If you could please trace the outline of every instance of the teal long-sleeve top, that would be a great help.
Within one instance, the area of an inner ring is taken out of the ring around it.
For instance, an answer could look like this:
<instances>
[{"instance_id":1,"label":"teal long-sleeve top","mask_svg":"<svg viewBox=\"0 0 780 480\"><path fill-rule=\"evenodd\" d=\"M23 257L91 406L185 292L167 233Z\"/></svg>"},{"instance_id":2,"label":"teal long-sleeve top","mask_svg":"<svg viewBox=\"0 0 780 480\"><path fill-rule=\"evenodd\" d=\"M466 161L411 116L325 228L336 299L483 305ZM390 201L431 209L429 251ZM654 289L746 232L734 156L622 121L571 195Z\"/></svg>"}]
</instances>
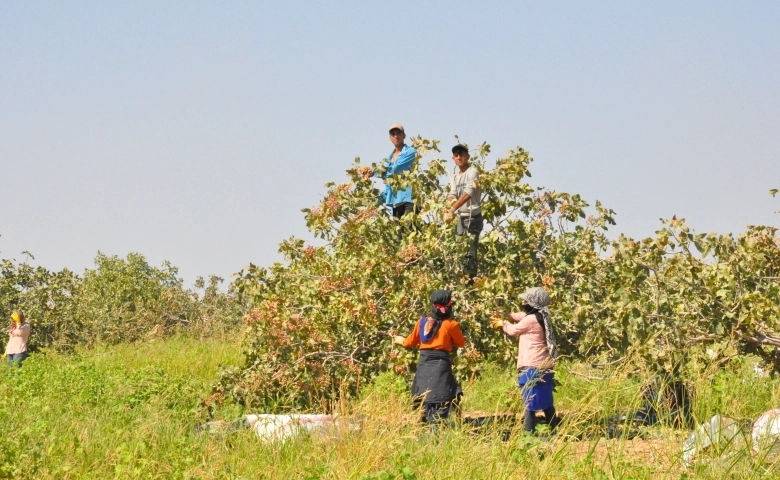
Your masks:
<instances>
[{"instance_id":1,"label":"teal long-sleeve top","mask_svg":"<svg viewBox=\"0 0 780 480\"><path fill-rule=\"evenodd\" d=\"M400 154L392 161L392 157L395 150L391 151L385 164L386 170L384 178L388 179L397 174L407 171L411 169L415 160L417 152L415 148L405 145ZM394 193L390 185L386 184L383 192L380 197L383 201L385 205L392 206L408 202L412 202L412 191L411 187L398 191Z\"/></svg>"}]
</instances>

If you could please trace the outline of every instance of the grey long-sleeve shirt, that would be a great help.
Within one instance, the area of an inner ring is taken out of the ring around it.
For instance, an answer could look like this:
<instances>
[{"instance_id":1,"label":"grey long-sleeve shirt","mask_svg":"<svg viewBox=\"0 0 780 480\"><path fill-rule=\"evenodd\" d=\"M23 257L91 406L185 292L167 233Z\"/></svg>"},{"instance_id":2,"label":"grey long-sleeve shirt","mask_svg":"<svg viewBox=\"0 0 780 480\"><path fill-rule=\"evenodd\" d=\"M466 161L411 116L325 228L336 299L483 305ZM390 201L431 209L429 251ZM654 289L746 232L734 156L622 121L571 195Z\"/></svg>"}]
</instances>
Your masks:
<instances>
[{"instance_id":1,"label":"grey long-sleeve shirt","mask_svg":"<svg viewBox=\"0 0 780 480\"><path fill-rule=\"evenodd\" d=\"M470 198L457 211L458 215L463 216L473 216L481 214L481 190L478 184L478 171L472 165L464 172L461 173L457 168L451 179L449 196L458 199L464 194L468 194Z\"/></svg>"}]
</instances>

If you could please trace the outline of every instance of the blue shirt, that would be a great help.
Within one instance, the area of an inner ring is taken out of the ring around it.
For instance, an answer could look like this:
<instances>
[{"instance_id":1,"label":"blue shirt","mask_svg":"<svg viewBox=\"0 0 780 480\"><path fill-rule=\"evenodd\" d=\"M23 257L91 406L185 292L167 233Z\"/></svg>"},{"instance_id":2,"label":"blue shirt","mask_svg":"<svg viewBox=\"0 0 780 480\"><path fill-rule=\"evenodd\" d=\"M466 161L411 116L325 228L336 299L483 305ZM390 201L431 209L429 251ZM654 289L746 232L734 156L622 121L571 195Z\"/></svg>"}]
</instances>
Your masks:
<instances>
[{"instance_id":1,"label":"blue shirt","mask_svg":"<svg viewBox=\"0 0 780 480\"><path fill-rule=\"evenodd\" d=\"M394 175L402 173L411 169L416 157L417 152L415 148L404 145L402 151L395 160L391 160L395 150L393 150L389 156L385 165L387 169L384 178L389 179ZM412 192L411 187L393 193L391 186L386 184L383 192L380 197L386 205L392 206L408 202L412 202Z\"/></svg>"}]
</instances>

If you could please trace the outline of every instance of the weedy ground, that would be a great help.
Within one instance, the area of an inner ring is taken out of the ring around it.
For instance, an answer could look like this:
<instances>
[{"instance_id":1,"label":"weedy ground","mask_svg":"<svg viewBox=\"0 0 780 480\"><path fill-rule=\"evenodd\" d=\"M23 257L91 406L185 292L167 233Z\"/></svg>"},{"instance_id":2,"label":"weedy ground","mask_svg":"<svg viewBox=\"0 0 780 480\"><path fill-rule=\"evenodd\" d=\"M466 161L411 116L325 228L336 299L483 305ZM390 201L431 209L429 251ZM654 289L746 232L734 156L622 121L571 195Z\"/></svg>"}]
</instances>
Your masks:
<instances>
[{"instance_id":1,"label":"weedy ground","mask_svg":"<svg viewBox=\"0 0 780 480\"><path fill-rule=\"evenodd\" d=\"M0 368L0 478L106 479L110 478L347 479L542 478L778 478L780 467L742 448L730 456L704 458L689 469L680 462L681 447L690 430L658 426L641 431L643 438L610 440L588 435L602 419L640 406L643 376L612 370L594 369L580 362L562 362L558 369L557 408L567 414L556 436L531 438L510 425L498 425L478 431L462 426L442 427L437 433L419 425L408 400L408 384L401 378L385 373L360 396L337 406L343 415L362 423L360 431L336 430L327 435L300 436L284 442L261 443L249 429L221 437L198 434L193 427L205 419L204 401L219 366L241 363L237 340L175 338L166 340L81 351L74 355L38 354L31 356L22 369ZM756 377L748 360L736 362L710 379L695 381L694 416L701 422L718 413L736 418L754 419L766 410L780 406L780 380ZM520 411L512 373L489 365L480 377L465 386L464 411L492 413ZM245 413L239 406L225 405L213 412L216 418L231 420Z\"/></svg>"}]
</instances>

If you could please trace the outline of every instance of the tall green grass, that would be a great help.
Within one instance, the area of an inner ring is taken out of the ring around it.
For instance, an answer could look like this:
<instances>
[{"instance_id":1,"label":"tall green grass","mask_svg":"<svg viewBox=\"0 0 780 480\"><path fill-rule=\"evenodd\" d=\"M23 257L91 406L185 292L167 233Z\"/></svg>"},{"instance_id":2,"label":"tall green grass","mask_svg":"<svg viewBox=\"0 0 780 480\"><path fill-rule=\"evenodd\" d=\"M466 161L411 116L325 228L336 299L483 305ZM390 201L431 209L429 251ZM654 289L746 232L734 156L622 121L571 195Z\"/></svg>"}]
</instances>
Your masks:
<instances>
[{"instance_id":1,"label":"tall green grass","mask_svg":"<svg viewBox=\"0 0 780 480\"><path fill-rule=\"evenodd\" d=\"M546 439L524 435L517 426L497 425L477 432L463 426L444 426L436 433L419 424L408 397L408 383L393 374L383 374L357 399L337 405L338 413L362 426L358 432L345 427L319 436L300 436L284 442L261 443L249 429L223 436L198 435L193 426L208 419L203 404L220 365L237 365L241 361L236 340L175 338L147 343L94 348L71 355L41 354L31 356L21 369L0 369L0 478L105 479L109 478L350 479L533 478L777 478L779 468L743 449L735 455L706 458L687 470L680 462L681 445L689 431L656 426L644 432L646 439L620 440L576 437L600 419L640 406L643 377L618 370L595 370L582 363L562 363L557 370L556 407L567 414L558 434ZM753 377L751 362L741 360L711 379L695 381L694 413L700 422L717 413L733 417L754 419L764 411L780 405L780 380ZM480 378L465 386L464 410L500 413L521 411L512 372L488 365ZM229 421L245 413L236 405L222 405L211 413ZM501 441L504 429L513 429L508 441Z\"/></svg>"}]
</instances>

